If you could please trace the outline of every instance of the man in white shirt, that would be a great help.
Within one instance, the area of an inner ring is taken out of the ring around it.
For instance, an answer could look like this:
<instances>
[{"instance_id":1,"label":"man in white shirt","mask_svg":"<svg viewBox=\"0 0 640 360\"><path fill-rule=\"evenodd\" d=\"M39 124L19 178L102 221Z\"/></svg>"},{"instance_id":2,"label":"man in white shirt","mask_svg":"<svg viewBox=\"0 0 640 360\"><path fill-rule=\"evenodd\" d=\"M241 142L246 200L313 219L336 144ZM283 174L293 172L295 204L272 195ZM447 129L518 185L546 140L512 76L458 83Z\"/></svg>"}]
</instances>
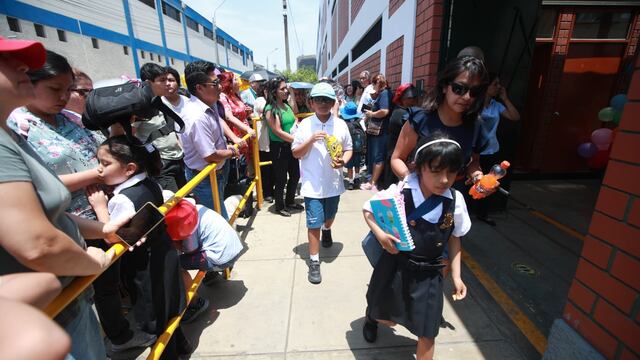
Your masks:
<instances>
[{"instance_id":1,"label":"man in white shirt","mask_svg":"<svg viewBox=\"0 0 640 360\"><path fill-rule=\"evenodd\" d=\"M319 251L320 247L320 235L322 229L322 247L330 247L333 242L330 228L337 212L340 195L345 191L343 182L342 169L352 156L352 141L347 125L343 120L332 115L331 110L336 101L336 95L332 86L326 83L317 83L310 92L311 104L315 111L314 115L301 122L294 136L292 147L293 156L300 159L302 182L300 194L304 197L308 232L309 250L310 257L308 279L310 283L317 284L321 282ZM331 135L342 147L342 152L337 154L332 158L326 145Z\"/></svg>"},{"instance_id":2,"label":"man in white shirt","mask_svg":"<svg viewBox=\"0 0 640 360\"><path fill-rule=\"evenodd\" d=\"M371 80L371 76L369 71L365 71L361 72L359 76L359 80L364 89L358 105L358 113L362 113L363 104L364 105L370 106L373 102L371 95L374 91L373 83L372 85Z\"/></svg>"},{"instance_id":3,"label":"man in white shirt","mask_svg":"<svg viewBox=\"0 0 640 360\"><path fill-rule=\"evenodd\" d=\"M256 73L251 75L249 80L250 84L250 88L244 91L240 94L242 101L247 105L255 109L254 106L255 100L259 97L263 95L259 93L260 86L266 81L260 74Z\"/></svg>"}]
</instances>

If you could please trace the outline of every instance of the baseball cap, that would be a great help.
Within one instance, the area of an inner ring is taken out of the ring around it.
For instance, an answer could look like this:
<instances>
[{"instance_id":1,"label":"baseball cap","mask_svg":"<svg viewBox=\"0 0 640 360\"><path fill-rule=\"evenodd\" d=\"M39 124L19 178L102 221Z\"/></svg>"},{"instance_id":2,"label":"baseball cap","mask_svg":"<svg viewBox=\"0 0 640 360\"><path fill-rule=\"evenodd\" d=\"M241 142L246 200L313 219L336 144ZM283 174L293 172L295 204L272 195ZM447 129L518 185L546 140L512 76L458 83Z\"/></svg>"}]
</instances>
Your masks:
<instances>
[{"instance_id":1,"label":"baseball cap","mask_svg":"<svg viewBox=\"0 0 640 360\"><path fill-rule=\"evenodd\" d=\"M256 82L265 81L266 79L261 75L257 73L253 74L252 74L249 79L249 82Z\"/></svg>"},{"instance_id":2,"label":"baseball cap","mask_svg":"<svg viewBox=\"0 0 640 360\"><path fill-rule=\"evenodd\" d=\"M27 40L7 39L0 36L0 53L8 53L29 67L29 69L39 69L44 65L46 58L46 54L44 46L40 42Z\"/></svg>"},{"instance_id":3,"label":"baseball cap","mask_svg":"<svg viewBox=\"0 0 640 360\"><path fill-rule=\"evenodd\" d=\"M166 213L164 220L166 225L166 230L172 240L177 241L187 239L196 229L198 222L198 212L196 206L190 202L184 199L182 199Z\"/></svg>"},{"instance_id":4,"label":"baseball cap","mask_svg":"<svg viewBox=\"0 0 640 360\"><path fill-rule=\"evenodd\" d=\"M316 83L311 90L310 94L310 98L319 97L326 97L331 99L335 101L336 99L336 95L335 91L331 85L327 83Z\"/></svg>"},{"instance_id":5,"label":"baseball cap","mask_svg":"<svg viewBox=\"0 0 640 360\"><path fill-rule=\"evenodd\" d=\"M415 87L410 83L404 83L399 86L396 90L394 95L392 101L394 104L399 105L401 100L407 98L413 98L417 97L417 92Z\"/></svg>"}]
</instances>

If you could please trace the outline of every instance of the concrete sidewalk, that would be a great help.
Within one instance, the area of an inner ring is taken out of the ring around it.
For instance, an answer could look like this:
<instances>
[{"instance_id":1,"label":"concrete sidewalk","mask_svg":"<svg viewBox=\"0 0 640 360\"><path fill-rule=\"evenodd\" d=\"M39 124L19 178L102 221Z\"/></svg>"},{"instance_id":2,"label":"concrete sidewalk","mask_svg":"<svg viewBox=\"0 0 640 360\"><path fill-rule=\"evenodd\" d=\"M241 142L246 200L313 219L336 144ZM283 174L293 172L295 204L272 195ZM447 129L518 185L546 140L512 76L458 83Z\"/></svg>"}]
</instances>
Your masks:
<instances>
[{"instance_id":1,"label":"concrete sidewalk","mask_svg":"<svg viewBox=\"0 0 640 360\"><path fill-rule=\"evenodd\" d=\"M400 326L393 329L380 327L378 341L371 345L363 339L361 331L366 304L365 295L372 269L362 251L360 242L368 230L362 218L361 205L372 193L358 190L344 193L333 230L334 244L332 248L321 250L323 282L316 286L307 281L307 265L308 251L304 211L287 218L272 214L268 203L252 218L238 220L236 224L246 246L245 252L236 265L230 280L221 280L210 287L201 285L200 294L211 301L211 308L193 323L184 326L187 335L197 348L191 359L414 359L416 338ZM451 326L441 330L436 342L436 359L531 359L540 357L467 269L463 267L463 278L469 289L469 295L464 301L452 303L450 296L445 297L444 316ZM447 280L445 294L451 294L451 283Z\"/></svg>"}]
</instances>

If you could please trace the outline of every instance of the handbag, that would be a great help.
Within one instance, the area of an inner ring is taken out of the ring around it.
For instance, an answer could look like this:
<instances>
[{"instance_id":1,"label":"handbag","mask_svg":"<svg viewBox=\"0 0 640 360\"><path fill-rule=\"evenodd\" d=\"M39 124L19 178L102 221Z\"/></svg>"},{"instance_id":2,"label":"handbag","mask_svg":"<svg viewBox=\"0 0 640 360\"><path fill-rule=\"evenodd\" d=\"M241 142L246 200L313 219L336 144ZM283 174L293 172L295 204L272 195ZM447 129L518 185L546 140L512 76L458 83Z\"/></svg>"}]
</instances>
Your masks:
<instances>
[{"instance_id":1,"label":"handbag","mask_svg":"<svg viewBox=\"0 0 640 360\"><path fill-rule=\"evenodd\" d=\"M366 130L367 134L375 136L379 135L381 131L382 126L384 119L369 118L367 122Z\"/></svg>"}]
</instances>

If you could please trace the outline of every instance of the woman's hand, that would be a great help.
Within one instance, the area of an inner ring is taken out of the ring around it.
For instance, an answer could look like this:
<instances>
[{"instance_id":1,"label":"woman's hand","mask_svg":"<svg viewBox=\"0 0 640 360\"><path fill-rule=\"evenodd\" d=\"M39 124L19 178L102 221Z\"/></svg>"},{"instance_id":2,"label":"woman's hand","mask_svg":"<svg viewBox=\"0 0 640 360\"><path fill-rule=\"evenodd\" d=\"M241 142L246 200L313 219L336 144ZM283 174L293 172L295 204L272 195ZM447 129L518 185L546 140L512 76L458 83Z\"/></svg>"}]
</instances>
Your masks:
<instances>
[{"instance_id":1,"label":"woman's hand","mask_svg":"<svg viewBox=\"0 0 640 360\"><path fill-rule=\"evenodd\" d=\"M95 185L96 184L87 186L86 191L86 195L89 202L91 206L95 209L103 209L107 208L108 199L103 190L99 186Z\"/></svg>"},{"instance_id":2,"label":"woman's hand","mask_svg":"<svg viewBox=\"0 0 640 360\"><path fill-rule=\"evenodd\" d=\"M467 291L466 285L464 283L461 279L462 278L455 278L453 279L454 289L454 293L452 296L454 301L458 301L463 299L466 297Z\"/></svg>"},{"instance_id":3,"label":"woman's hand","mask_svg":"<svg viewBox=\"0 0 640 360\"><path fill-rule=\"evenodd\" d=\"M256 136L256 132L253 128L249 127L246 128L248 129L245 129L246 134L249 134L251 138L254 138Z\"/></svg>"},{"instance_id":4,"label":"woman's hand","mask_svg":"<svg viewBox=\"0 0 640 360\"><path fill-rule=\"evenodd\" d=\"M120 237L116 233L116 231L129 222L132 216L126 217L126 216L121 218L109 221L103 224L102 229L102 238L110 244L114 244L118 243L122 241Z\"/></svg>"},{"instance_id":5,"label":"woman's hand","mask_svg":"<svg viewBox=\"0 0 640 360\"><path fill-rule=\"evenodd\" d=\"M103 270L109 267L113 258L115 254L113 251L108 251L106 252L99 248L95 247L88 247L86 250L87 255L89 255L99 266Z\"/></svg>"},{"instance_id":6,"label":"woman's hand","mask_svg":"<svg viewBox=\"0 0 640 360\"><path fill-rule=\"evenodd\" d=\"M237 147L239 148L243 148L248 146L245 140L242 140L242 138L236 137L233 140L232 138L233 143L239 146Z\"/></svg>"},{"instance_id":7,"label":"woman's hand","mask_svg":"<svg viewBox=\"0 0 640 360\"><path fill-rule=\"evenodd\" d=\"M385 233L383 233L385 234L379 237L376 235L377 240L379 241L381 245L385 250L391 254L397 254L399 251L395 244L400 242L400 240L389 234Z\"/></svg>"}]
</instances>

